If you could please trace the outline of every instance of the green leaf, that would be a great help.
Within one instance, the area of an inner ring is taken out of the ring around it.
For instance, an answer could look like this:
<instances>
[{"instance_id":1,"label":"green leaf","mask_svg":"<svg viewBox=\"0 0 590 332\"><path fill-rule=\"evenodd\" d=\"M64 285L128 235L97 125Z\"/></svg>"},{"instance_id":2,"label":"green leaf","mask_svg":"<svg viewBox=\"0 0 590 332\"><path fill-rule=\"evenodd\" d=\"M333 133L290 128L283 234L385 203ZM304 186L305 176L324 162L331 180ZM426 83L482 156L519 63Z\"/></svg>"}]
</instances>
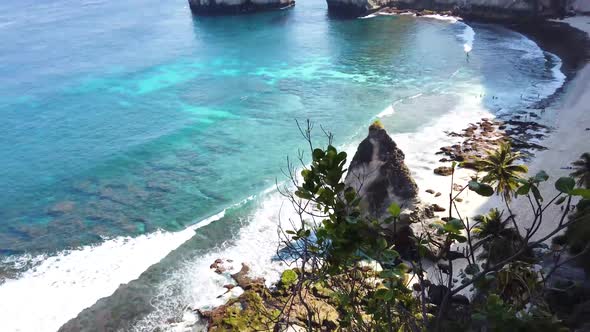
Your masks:
<instances>
[{"instance_id":1,"label":"green leaf","mask_svg":"<svg viewBox=\"0 0 590 332\"><path fill-rule=\"evenodd\" d=\"M312 152L313 160L316 161L324 157L325 153L324 151L318 148L317 148Z\"/></svg>"},{"instance_id":2,"label":"green leaf","mask_svg":"<svg viewBox=\"0 0 590 332\"><path fill-rule=\"evenodd\" d=\"M391 269L389 270L384 270L380 272L379 273L379 277L385 279L394 278L398 278L398 279L403 277L403 271L402 271L399 269Z\"/></svg>"},{"instance_id":3,"label":"green leaf","mask_svg":"<svg viewBox=\"0 0 590 332\"><path fill-rule=\"evenodd\" d=\"M299 198L306 199L308 200L312 198L312 194L307 191L297 190L296 192L295 190L295 195L299 197Z\"/></svg>"},{"instance_id":4,"label":"green leaf","mask_svg":"<svg viewBox=\"0 0 590 332\"><path fill-rule=\"evenodd\" d=\"M586 199L590 199L590 189L576 188L571 191L570 194L574 196L580 196Z\"/></svg>"},{"instance_id":5,"label":"green leaf","mask_svg":"<svg viewBox=\"0 0 590 332\"><path fill-rule=\"evenodd\" d=\"M382 254L385 260L393 261L398 257L400 256L398 252L396 250L390 249L385 249Z\"/></svg>"},{"instance_id":6,"label":"green leaf","mask_svg":"<svg viewBox=\"0 0 590 332\"><path fill-rule=\"evenodd\" d=\"M494 189L489 185L475 181L470 181L469 184L469 188L472 192L473 191L482 196L488 197L493 195L494 193Z\"/></svg>"},{"instance_id":7,"label":"green leaf","mask_svg":"<svg viewBox=\"0 0 590 332\"><path fill-rule=\"evenodd\" d=\"M385 301L389 301L393 299L394 295L394 291L390 289L386 288L379 288L375 293L375 297L378 299Z\"/></svg>"},{"instance_id":8,"label":"green leaf","mask_svg":"<svg viewBox=\"0 0 590 332\"><path fill-rule=\"evenodd\" d=\"M281 282L284 286L288 287L292 285L297 281L298 277L297 273L292 270L286 270L282 273L281 278Z\"/></svg>"},{"instance_id":9,"label":"green leaf","mask_svg":"<svg viewBox=\"0 0 590 332\"><path fill-rule=\"evenodd\" d=\"M479 272L480 272L480 268L479 267L477 264L470 264L464 269L465 273L470 275L474 275Z\"/></svg>"},{"instance_id":10,"label":"green leaf","mask_svg":"<svg viewBox=\"0 0 590 332\"><path fill-rule=\"evenodd\" d=\"M449 237L454 240L455 240L460 243L464 243L467 242L467 238L465 236L456 234L453 234Z\"/></svg>"},{"instance_id":11,"label":"green leaf","mask_svg":"<svg viewBox=\"0 0 590 332\"><path fill-rule=\"evenodd\" d=\"M527 182L527 183L519 187L516 192L517 195L526 196L529 192L531 188L531 184Z\"/></svg>"},{"instance_id":12,"label":"green leaf","mask_svg":"<svg viewBox=\"0 0 590 332\"><path fill-rule=\"evenodd\" d=\"M451 219L445 224L443 228L447 231L451 233L460 233L460 231L464 228L463 223L458 219L454 218L452 219Z\"/></svg>"},{"instance_id":13,"label":"green leaf","mask_svg":"<svg viewBox=\"0 0 590 332\"><path fill-rule=\"evenodd\" d=\"M401 213L401 209L399 205L398 204L394 202L389 206L388 211L393 217L399 217L400 213Z\"/></svg>"},{"instance_id":14,"label":"green leaf","mask_svg":"<svg viewBox=\"0 0 590 332\"><path fill-rule=\"evenodd\" d=\"M347 202L352 202L356 197L356 193L354 189L350 187L348 187L345 191L344 196Z\"/></svg>"},{"instance_id":15,"label":"green leaf","mask_svg":"<svg viewBox=\"0 0 590 332\"><path fill-rule=\"evenodd\" d=\"M385 238L381 237L380 236L377 240L377 247L381 249L383 249L387 248L388 244Z\"/></svg>"},{"instance_id":16,"label":"green leaf","mask_svg":"<svg viewBox=\"0 0 590 332\"><path fill-rule=\"evenodd\" d=\"M538 200L540 202L544 201L543 200L543 198L538 188L534 185L532 187L531 185L531 190L536 200Z\"/></svg>"},{"instance_id":17,"label":"green leaf","mask_svg":"<svg viewBox=\"0 0 590 332\"><path fill-rule=\"evenodd\" d=\"M559 205L563 203L564 202L566 198L565 196L561 196L560 198L555 201L555 205Z\"/></svg>"},{"instance_id":18,"label":"green leaf","mask_svg":"<svg viewBox=\"0 0 590 332\"><path fill-rule=\"evenodd\" d=\"M486 320L486 316L484 314L480 313L475 313L470 317L475 321L484 321Z\"/></svg>"},{"instance_id":19,"label":"green leaf","mask_svg":"<svg viewBox=\"0 0 590 332\"><path fill-rule=\"evenodd\" d=\"M574 189L575 185L575 181L573 178L569 177L562 177L557 180L555 184L555 188L559 191L563 193L570 194L570 192Z\"/></svg>"},{"instance_id":20,"label":"green leaf","mask_svg":"<svg viewBox=\"0 0 590 332\"><path fill-rule=\"evenodd\" d=\"M386 294L386 293L390 291L388 288L383 287L376 290L374 294L375 298L383 300L385 298Z\"/></svg>"},{"instance_id":21,"label":"green leaf","mask_svg":"<svg viewBox=\"0 0 590 332\"><path fill-rule=\"evenodd\" d=\"M544 171L542 170L535 175L534 179L539 182L543 182L548 180L549 179L549 175Z\"/></svg>"}]
</instances>

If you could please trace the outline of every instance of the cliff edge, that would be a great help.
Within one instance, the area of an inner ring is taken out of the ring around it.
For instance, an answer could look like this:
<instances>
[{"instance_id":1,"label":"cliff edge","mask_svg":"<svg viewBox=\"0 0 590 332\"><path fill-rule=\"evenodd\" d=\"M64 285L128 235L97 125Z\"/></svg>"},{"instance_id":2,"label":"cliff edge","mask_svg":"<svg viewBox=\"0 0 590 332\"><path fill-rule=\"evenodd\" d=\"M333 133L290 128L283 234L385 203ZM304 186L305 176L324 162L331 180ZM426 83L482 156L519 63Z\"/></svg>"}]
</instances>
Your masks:
<instances>
[{"instance_id":1,"label":"cliff edge","mask_svg":"<svg viewBox=\"0 0 590 332\"><path fill-rule=\"evenodd\" d=\"M327 0L329 11L333 13L349 16L363 16L387 7L402 10L409 10L450 11L455 15L467 18L474 18L488 20L499 20L522 21L561 17L573 9L574 2L570 0Z\"/></svg>"}]
</instances>

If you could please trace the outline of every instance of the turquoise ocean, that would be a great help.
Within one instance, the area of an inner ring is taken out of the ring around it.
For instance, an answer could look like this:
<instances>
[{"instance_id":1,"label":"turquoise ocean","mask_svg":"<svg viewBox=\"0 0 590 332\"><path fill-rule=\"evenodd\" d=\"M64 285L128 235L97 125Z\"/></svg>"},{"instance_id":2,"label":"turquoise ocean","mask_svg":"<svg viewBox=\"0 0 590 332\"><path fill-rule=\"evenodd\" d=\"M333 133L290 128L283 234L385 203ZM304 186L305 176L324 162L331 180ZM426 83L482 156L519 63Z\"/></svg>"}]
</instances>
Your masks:
<instances>
[{"instance_id":1,"label":"turquoise ocean","mask_svg":"<svg viewBox=\"0 0 590 332\"><path fill-rule=\"evenodd\" d=\"M305 146L295 122L309 119L315 124L317 143L324 143L320 126L334 134L336 146L351 153L366 134L366 127L379 118L408 154L408 161L418 179L432 163L427 157L444 137L443 128L461 128L483 116L503 116L521 111L552 93L564 83L560 59L546 52L524 36L496 25L470 24L444 17L381 16L345 20L329 16L324 0L299 0L294 8L243 16L192 17L186 1L126 0L6 0L0 3L0 230L0 318L2 331L54 331L102 297L108 307L123 305L129 313L112 319L127 330L150 330L186 313L187 306L201 308L224 302L218 297L228 279L210 272L208 267L218 256L251 264L254 271L272 281L280 270L276 255L278 220L288 220L289 210L275 185L285 181L286 157L294 159Z\"/></svg>"}]
</instances>

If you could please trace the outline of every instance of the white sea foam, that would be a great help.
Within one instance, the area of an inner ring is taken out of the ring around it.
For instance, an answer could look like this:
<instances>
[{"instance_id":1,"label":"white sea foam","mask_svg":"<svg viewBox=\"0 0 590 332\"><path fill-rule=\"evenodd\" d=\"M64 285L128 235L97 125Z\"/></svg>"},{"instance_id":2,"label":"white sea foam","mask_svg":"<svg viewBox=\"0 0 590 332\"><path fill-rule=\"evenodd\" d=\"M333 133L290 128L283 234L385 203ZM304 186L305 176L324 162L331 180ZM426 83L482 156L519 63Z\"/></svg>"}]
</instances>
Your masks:
<instances>
[{"instance_id":1,"label":"white sea foam","mask_svg":"<svg viewBox=\"0 0 590 332\"><path fill-rule=\"evenodd\" d=\"M209 253L191 262L187 262L158 288L159 294L170 294L178 285L182 285L181 295L177 297L158 297L166 298L166 302L159 303L153 312L135 326L135 331L139 332L158 326L169 331L183 330L186 326L194 323L194 316L188 315L187 321L171 326L165 322L170 317L176 316L178 308L189 306L188 312L192 309L207 309L225 303L229 297L236 296L236 288L229 293L222 295L225 291L223 285L233 282L228 274L237 272L243 262L251 266L251 275L264 277L268 286L279 279L280 273L287 267L274 259L279 243L277 228L279 222L286 228L290 228L289 218L296 219L296 213L286 199L274 190L267 193L261 204L252 215L250 223L240 230L239 239L230 247ZM412 133L391 135L406 154L406 160L418 184L423 188L427 185L437 187L448 186L448 178L435 176L432 171L438 164L438 156L434 154L441 145L454 143L458 139L448 137L443 131L460 131L467 123L477 121L484 117L493 117L490 113L484 110L480 98L474 98L482 93L483 89L477 86L461 89L471 93L465 93L459 104L448 113ZM210 264L218 258L231 260L230 270L221 275L217 274L210 268ZM354 154L359 142L355 141L340 147L349 154L349 163ZM421 93L397 101L409 101L420 104ZM394 112L393 107L389 107L379 114ZM363 125L362 130L367 130Z\"/></svg>"},{"instance_id":2,"label":"white sea foam","mask_svg":"<svg viewBox=\"0 0 590 332\"><path fill-rule=\"evenodd\" d=\"M461 19L462 18L453 16L445 15L434 14L430 15L424 15L419 17L428 18L445 21L452 23L455 23L461 20Z\"/></svg>"},{"instance_id":3,"label":"white sea foam","mask_svg":"<svg viewBox=\"0 0 590 332\"><path fill-rule=\"evenodd\" d=\"M379 15L376 13L372 13L374 14L365 15L367 16L360 17L360 19L367 19L376 17Z\"/></svg>"},{"instance_id":4,"label":"white sea foam","mask_svg":"<svg viewBox=\"0 0 590 332\"><path fill-rule=\"evenodd\" d=\"M378 114L377 115L376 117L379 118L387 117L392 115L395 114L394 104L393 104L389 106L384 110Z\"/></svg>"},{"instance_id":5,"label":"white sea foam","mask_svg":"<svg viewBox=\"0 0 590 332\"><path fill-rule=\"evenodd\" d=\"M460 36L461 38L464 42L464 51L467 53L471 52L475 38L475 31L469 25L465 24L465 28L463 31Z\"/></svg>"},{"instance_id":6,"label":"white sea foam","mask_svg":"<svg viewBox=\"0 0 590 332\"><path fill-rule=\"evenodd\" d=\"M224 212L206 219L196 225L179 232L158 232L133 238L121 237L109 240L95 246L86 246L79 250L65 251L50 257L39 256L32 259L44 261L34 268L25 272L17 280L8 280L0 286L0 330L14 332L31 332L56 331L60 326L99 299L113 293L119 285L135 279L149 267L163 258L170 252L192 237L195 229L208 224L224 216ZM24 256L21 260L30 260L32 257Z\"/></svg>"},{"instance_id":7,"label":"white sea foam","mask_svg":"<svg viewBox=\"0 0 590 332\"><path fill-rule=\"evenodd\" d=\"M120 238L109 240L97 246L87 246L80 250L65 252L46 259L34 269L26 272L17 280L9 280L0 287L0 319L3 331L54 331L61 325L100 298L111 294L121 284L137 278L141 273L193 236L195 229L223 217L221 213L185 230L173 233L159 232L134 238ZM166 294L170 288L182 285L182 294L155 308L154 312L135 327L139 331L148 326L163 324L179 306L189 305L193 308L204 308L218 305L225 302L229 296L239 295L239 288L219 298L224 291L223 285L230 282L228 275L217 275L208 266L219 257L233 260L233 273L239 269L242 262L250 264L253 275L266 277L267 283L275 281L285 267L279 262L273 260L278 244L277 227L279 219L284 223L294 216L294 211L281 195L271 188L262 193L265 198L253 214L251 222L241 230L238 240L230 247L209 253L192 262L186 262L178 271L159 286L161 294ZM438 157L434 154L440 146L456 143L454 138L445 135L443 131L458 131L470 122L475 122L484 117L493 118L477 97L484 93L483 87L477 85L464 88L462 97L458 105L446 114L419 128L416 132L392 135L406 155L406 161L421 188L432 187L436 189L448 187L448 178L433 175L432 169L438 165ZM561 86L565 77L560 71L561 61L556 59L556 66L552 69L556 80L548 85L546 93ZM475 34L467 24L461 38L472 47ZM388 117L396 114L395 103L376 116ZM354 153L358 142L353 142L343 147L351 157ZM477 205L478 196L474 195L466 200L470 207ZM420 102L421 93L405 99ZM194 316L187 315L187 321L194 321ZM434 198L428 195L425 200Z\"/></svg>"},{"instance_id":8,"label":"white sea foam","mask_svg":"<svg viewBox=\"0 0 590 332\"><path fill-rule=\"evenodd\" d=\"M391 116L395 114L395 106L400 103L405 101L417 98L423 95L423 93L417 93L417 94L397 100L390 105L381 112L374 117L377 118L383 118Z\"/></svg>"},{"instance_id":9,"label":"white sea foam","mask_svg":"<svg viewBox=\"0 0 590 332\"><path fill-rule=\"evenodd\" d=\"M241 229L238 239L231 246L211 252L193 261L187 262L164 282L158 286L158 294L169 294L171 289L176 289L180 284L182 288L181 293L178 297L163 297L167 301L154 304L156 309L134 327L134 331L140 332L159 326L174 332L177 326L171 326L165 322L170 317L175 316L177 309L187 305L195 309L205 309L217 306L226 302L229 297L238 295L240 291L237 287L225 295L223 285L233 283L229 274L239 271L242 263L246 263L251 269L251 274L265 278L267 285L277 281L282 270L286 268L281 262L272 259L277 253L279 243L278 228L279 220L286 229L291 228L289 220L297 217L294 210L284 197L274 189L261 196L261 202L249 218L249 223ZM219 258L232 262L223 264L229 270L222 274L217 274L210 268L210 264Z\"/></svg>"},{"instance_id":10,"label":"white sea foam","mask_svg":"<svg viewBox=\"0 0 590 332\"><path fill-rule=\"evenodd\" d=\"M231 292L220 297L224 290L223 285L232 282L229 273L235 273L244 262L251 267L252 275L265 277L268 285L278 279L281 271L287 267L274 260L278 243L277 226L280 220L284 226L288 226L287 220L295 216L293 209L280 194L273 190L267 190L261 204L252 215L249 224L240 230L239 239L231 246L202 256L186 264L161 285L159 290L160 294L167 294L178 285L182 285L182 294L177 297L166 297L168 302L159 304L153 312L135 327L137 332L156 326L166 327L171 331L182 330L195 322L195 316L188 314L184 323L173 326L166 325L166 319L176 315L179 308L189 305L191 309L198 308L209 308L225 303L230 296L236 296L236 288ZM432 170L440 164L435 153L441 146L456 144L459 139L446 135L444 131L460 131L469 123L478 121L482 118L494 118L493 114L488 111L483 104L484 87L477 84L467 84L453 88L460 101L445 114L432 120L411 133L393 134L393 138L406 155L406 161L421 189L420 197L425 201L434 203L449 196L444 194L437 198L424 194L424 189L431 188L443 192L450 187L449 178L435 175ZM410 103L421 103L422 93L398 100L377 115L378 118L387 118L397 114L396 105L403 101ZM480 196L465 193L463 211L467 215L474 213L486 200ZM231 269L225 274L220 275L213 272L209 266L217 258L232 260ZM359 142L355 141L340 148L349 154L349 162ZM463 37L466 43L472 45L475 33L467 25ZM467 181L470 175L468 169L457 173L456 182ZM367 130L363 125L358 131ZM450 79L456 76L454 72Z\"/></svg>"}]
</instances>

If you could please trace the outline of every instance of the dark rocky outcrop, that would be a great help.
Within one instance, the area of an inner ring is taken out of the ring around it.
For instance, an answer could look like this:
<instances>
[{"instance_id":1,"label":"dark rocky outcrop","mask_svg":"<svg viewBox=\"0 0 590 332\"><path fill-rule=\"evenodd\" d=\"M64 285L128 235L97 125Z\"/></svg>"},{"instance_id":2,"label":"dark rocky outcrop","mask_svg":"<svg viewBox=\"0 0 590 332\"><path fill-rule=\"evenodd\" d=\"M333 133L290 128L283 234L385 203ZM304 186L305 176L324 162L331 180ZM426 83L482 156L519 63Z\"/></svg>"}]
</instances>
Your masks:
<instances>
[{"instance_id":1,"label":"dark rocky outcrop","mask_svg":"<svg viewBox=\"0 0 590 332\"><path fill-rule=\"evenodd\" d=\"M474 18L490 20L505 20L516 21L533 20L551 17L559 17L565 15L572 7L571 0L538 0L534 1L528 0L327 0L329 10L333 13L350 16L363 16L383 8L391 8L395 10L430 11L450 11L455 15L467 18Z\"/></svg>"},{"instance_id":2,"label":"dark rocky outcrop","mask_svg":"<svg viewBox=\"0 0 590 332\"><path fill-rule=\"evenodd\" d=\"M403 207L410 208L415 205L418 192L418 188L404 162L405 155L382 127L377 124L372 124L369 129L368 137L361 142L349 167L345 183L355 189L362 198L361 203L362 208L370 215L379 218L386 216L387 209L394 201Z\"/></svg>"},{"instance_id":3,"label":"dark rocky outcrop","mask_svg":"<svg viewBox=\"0 0 590 332\"><path fill-rule=\"evenodd\" d=\"M295 5L295 0L188 0L191 10L194 14L205 15L237 14L256 12L260 11L282 9Z\"/></svg>"}]
</instances>

